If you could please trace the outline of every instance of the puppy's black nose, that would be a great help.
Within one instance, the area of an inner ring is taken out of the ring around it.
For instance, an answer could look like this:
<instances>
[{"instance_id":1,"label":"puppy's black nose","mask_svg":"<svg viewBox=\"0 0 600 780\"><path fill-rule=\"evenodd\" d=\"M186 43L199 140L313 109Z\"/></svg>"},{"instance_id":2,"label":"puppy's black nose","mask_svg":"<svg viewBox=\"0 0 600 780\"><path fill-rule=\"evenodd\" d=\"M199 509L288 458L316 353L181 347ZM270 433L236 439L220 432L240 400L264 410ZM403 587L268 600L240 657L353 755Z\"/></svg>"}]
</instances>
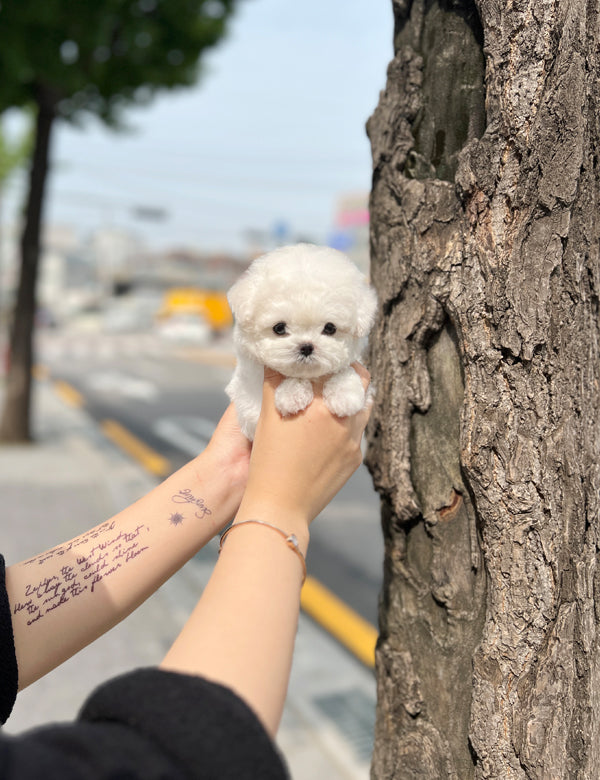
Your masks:
<instances>
[{"instance_id":1,"label":"puppy's black nose","mask_svg":"<svg viewBox=\"0 0 600 780\"><path fill-rule=\"evenodd\" d=\"M314 347L312 343L305 343L300 345L299 350L300 354L306 357L310 356L313 352L314 351Z\"/></svg>"}]
</instances>

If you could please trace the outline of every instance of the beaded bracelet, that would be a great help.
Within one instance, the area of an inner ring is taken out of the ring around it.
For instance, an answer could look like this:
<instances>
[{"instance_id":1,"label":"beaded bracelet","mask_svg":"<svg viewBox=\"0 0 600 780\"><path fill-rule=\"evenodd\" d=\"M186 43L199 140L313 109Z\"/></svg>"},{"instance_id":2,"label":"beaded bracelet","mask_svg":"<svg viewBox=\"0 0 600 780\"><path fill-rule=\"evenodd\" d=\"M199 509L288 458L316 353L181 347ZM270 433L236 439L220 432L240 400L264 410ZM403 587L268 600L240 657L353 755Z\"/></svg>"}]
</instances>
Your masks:
<instances>
[{"instance_id":1,"label":"beaded bracelet","mask_svg":"<svg viewBox=\"0 0 600 780\"><path fill-rule=\"evenodd\" d=\"M306 581L307 572L305 558L299 547L298 540L294 533L288 534L282 530L264 521L255 519L250 519L232 525L224 531L220 538L219 553L221 552L225 538L233 530L241 526L249 524L257 524L271 529L277 532L285 541L287 545L298 557L302 566L303 574L302 585Z\"/></svg>"}]
</instances>

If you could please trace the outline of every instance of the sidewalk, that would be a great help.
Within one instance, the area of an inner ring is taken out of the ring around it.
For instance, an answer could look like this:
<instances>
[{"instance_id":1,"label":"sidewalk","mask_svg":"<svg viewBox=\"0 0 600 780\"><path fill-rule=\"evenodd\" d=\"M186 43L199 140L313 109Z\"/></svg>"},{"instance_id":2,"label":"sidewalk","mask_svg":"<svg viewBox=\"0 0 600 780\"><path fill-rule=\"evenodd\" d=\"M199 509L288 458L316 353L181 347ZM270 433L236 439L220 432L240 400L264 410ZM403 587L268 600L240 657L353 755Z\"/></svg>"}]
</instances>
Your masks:
<instances>
[{"instance_id":1,"label":"sidewalk","mask_svg":"<svg viewBox=\"0 0 600 780\"><path fill-rule=\"evenodd\" d=\"M3 504L4 532L0 547L8 565L64 541L107 519L153 487L155 480L108 441L85 412L67 407L57 398L49 382L36 382L34 413L35 445L0 447L0 496ZM364 780L368 779L375 704L375 677L303 614L300 621L290 688L278 742L288 762L293 780ZM209 577L216 555L216 543L212 543L124 622L68 662L20 694L5 731L12 734L45 722L72 719L89 692L98 684L112 676L139 666L157 664L185 621Z\"/></svg>"}]
</instances>

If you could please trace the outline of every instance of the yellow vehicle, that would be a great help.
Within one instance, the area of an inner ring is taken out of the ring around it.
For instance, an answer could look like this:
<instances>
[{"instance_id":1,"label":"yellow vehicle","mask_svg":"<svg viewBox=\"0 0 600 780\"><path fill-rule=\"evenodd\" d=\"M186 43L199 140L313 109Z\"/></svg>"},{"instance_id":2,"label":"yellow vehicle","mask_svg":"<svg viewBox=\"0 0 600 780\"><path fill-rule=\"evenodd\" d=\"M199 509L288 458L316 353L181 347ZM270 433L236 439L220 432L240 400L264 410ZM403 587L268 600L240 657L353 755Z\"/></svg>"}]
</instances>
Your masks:
<instances>
[{"instance_id":1,"label":"yellow vehicle","mask_svg":"<svg viewBox=\"0 0 600 780\"><path fill-rule=\"evenodd\" d=\"M225 293L197 288L188 287L186 288L173 288L167 291L162 305L158 315L163 320L176 315L196 315L202 317L207 324L215 331L221 331L230 328L233 321L231 311Z\"/></svg>"}]
</instances>

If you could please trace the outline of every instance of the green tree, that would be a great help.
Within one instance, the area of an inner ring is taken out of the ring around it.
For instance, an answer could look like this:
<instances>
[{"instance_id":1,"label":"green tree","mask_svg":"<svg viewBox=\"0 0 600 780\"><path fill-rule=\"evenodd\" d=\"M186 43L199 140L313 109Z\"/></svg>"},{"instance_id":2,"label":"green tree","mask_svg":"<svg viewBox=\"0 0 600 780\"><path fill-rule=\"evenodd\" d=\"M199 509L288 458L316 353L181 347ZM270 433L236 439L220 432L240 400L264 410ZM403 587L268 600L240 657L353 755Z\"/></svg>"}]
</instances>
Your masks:
<instances>
[{"instance_id":1,"label":"green tree","mask_svg":"<svg viewBox=\"0 0 600 780\"><path fill-rule=\"evenodd\" d=\"M4 409L0 423L0 439L4 441L25 441L30 439L32 340L40 249L40 233L53 127L57 119L77 123L87 116L97 117L111 127L119 128L124 110L130 105L149 102L157 91L192 86L198 78L201 55L222 38L236 0L101 0L73 3L66 0L1 0L0 9L0 111L28 106L35 107L35 133L21 243L21 272L10 338L11 361L6 380Z\"/></svg>"}]
</instances>

